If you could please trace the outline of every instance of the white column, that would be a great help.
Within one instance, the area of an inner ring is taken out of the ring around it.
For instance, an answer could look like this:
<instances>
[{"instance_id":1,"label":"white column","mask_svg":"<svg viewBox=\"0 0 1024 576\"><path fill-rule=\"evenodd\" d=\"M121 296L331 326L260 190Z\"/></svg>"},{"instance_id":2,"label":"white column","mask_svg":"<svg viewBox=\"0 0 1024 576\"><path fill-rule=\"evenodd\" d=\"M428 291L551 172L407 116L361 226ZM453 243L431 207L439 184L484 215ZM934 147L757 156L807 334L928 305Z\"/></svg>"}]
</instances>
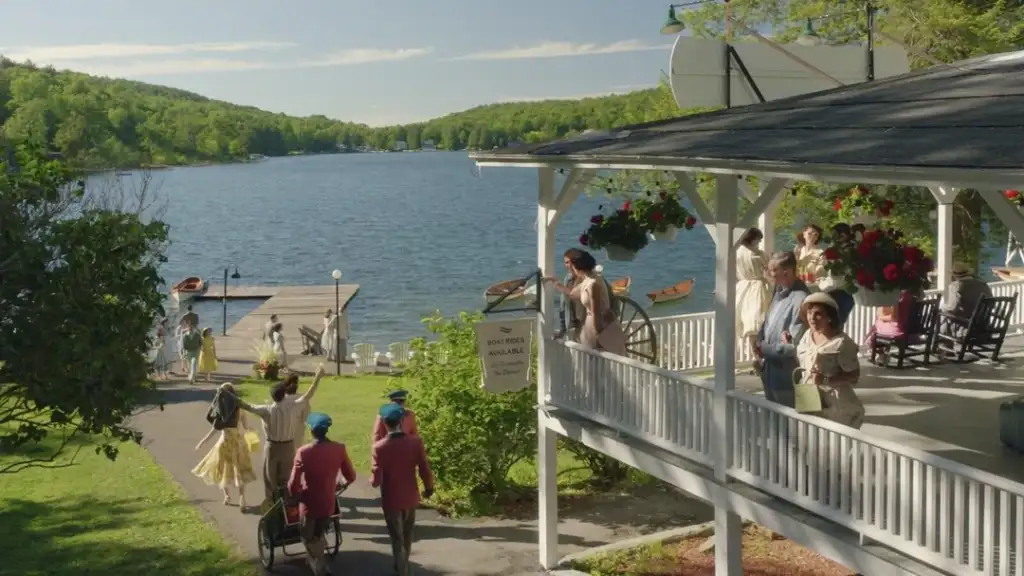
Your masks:
<instances>
[{"instance_id":1,"label":"white column","mask_svg":"<svg viewBox=\"0 0 1024 576\"><path fill-rule=\"evenodd\" d=\"M717 176L715 224L716 253L714 311L715 318L713 420L711 441L711 459L714 464L715 479L723 484L728 481L728 469L731 461L732 433L732 422L727 393L734 388L736 339L735 334L736 274L736 252L733 246L734 231L737 220L738 191L737 178L732 175ZM741 576L741 520L738 515L716 506L715 517L716 576Z\"/></svg>"},{"instance_id":2,"label":"white column","mask_svg":"<svg viewBox=\"0 0 1024 576\"><path fill-rule=\"evenodd\" d=\"M766 211L759 216L758 221L758 227L763 233L762 251L769 256L775 252L775 245L774 238L775 232L774 228L775 224L775 214L777 203L773 203L768 207Z\"/></svg>"},{"instance_id":3,"label":"white column","mask_svg":"<svg viewBox=\"0 0 1024 576\"><path fill-rule=\"evenodd\" d=\"M936 261L937 287L944 294L951 280L953 260L953 203L942 201L937 208L937 256Z\"/></svg>"},{"instance_id":4,"label":"white column","mask_svg":"<svg viewBox=\"0 0 1024 576\"><path fill-rule=\"evenodd\" d=\"M552 289L542 289L535 336L538 353L537 363L538 397L538 446L537 465L539 514L538 518L539 560L542 567L548 569L556 567L560 558L558 550L557 481L557 433L547 429L544 408L549 397L551 368L546 348L552 337L556 318ZM554 275L555 227L548 224L555 198L554 181L554 169L541 167L538 171L539 183L537 229L537 263L543 275Z\"/></svg>"}]
</instances>

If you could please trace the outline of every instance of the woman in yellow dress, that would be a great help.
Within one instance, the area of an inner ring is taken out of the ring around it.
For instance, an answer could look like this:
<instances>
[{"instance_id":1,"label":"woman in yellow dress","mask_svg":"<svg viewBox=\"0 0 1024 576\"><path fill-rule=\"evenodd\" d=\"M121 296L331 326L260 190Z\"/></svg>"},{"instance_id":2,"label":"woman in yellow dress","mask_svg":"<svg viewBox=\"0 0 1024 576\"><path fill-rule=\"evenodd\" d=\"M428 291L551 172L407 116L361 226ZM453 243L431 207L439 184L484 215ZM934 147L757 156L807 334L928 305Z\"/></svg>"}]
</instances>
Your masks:
<instances>
[{"instance_id":1,"label":"woman in yellow dress","mask_svg":"<svg viewBox=\"0 0 1024 576\"><path fill-rule=\"evenodd\" d=\"M223 492L225 506L231 503L229 486L234 486L239 492L239 508L245 512L245 486L257 480L250 453L250 449L245 439L247 428L234 388L230 383L224 383L220 387L210 407L207 417L212 426L209 432L196 446L197 451L219 430L220 436L216 443L191 472L208 484L219 486Z\"/></svg>"},{"instance_id":2,"label":"woman in yellow dress","mask_svg":"<svg viewBox=\"0 0 1024 576\"><path fill-rule=\"evenodd\" d=\"M217 362L215 340L210 327L206 327L202 333L202 346L199 357L197 372L206 374L206 381L209 382L211 378L211 374L217 370Z\"/></svg>"}]
</instances>

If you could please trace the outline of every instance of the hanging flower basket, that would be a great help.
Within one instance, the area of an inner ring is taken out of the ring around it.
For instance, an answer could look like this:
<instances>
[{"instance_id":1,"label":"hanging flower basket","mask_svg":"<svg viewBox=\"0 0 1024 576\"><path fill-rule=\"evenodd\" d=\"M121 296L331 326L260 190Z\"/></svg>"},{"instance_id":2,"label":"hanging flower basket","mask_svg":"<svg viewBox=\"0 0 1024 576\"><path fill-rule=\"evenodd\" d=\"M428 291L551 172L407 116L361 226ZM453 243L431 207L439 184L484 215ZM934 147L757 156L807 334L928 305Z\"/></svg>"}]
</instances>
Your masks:
<instances>
[{"instance_id":1,"label":"hanging flower basket","mask_svg":"<svg viewBox=\"0 0 1024 576\"><path fill-rule=\"evenodd\" d=\"M690 230L696 224L696 220L680 202L676 194L665 191L660 191L655 200L641 198L636 201L634 207L639 219L649 232L652 238L658 241L673 241L676 237L679 230L683 229Z\"/></svg>"},{"instance_id":2,"label":"hanging flower basket","mask_svg":"<svg viewBox=\"0 0 1024 576\"><path fill-rule=\"evenodd\" d=\"M598 214L591 217L591 224L579 240L582 245L595 250L605 249L610 260L632 260L636 253L646 246L649 242L648 231L632 207L630 201L626 200L620 208L609 215ZM624 257L626 253L630 254L628 258Z\"/></svg>"},{"instance_id":3,"label":"hanging flower basket","mask_svg":"<svg viewBox=\"0 0 1024 576\"><path fill-rule=\"evenodd\" d=\"M858 186L849 190L846 194L838 196L833 200L832 208L837 214L839 221L852 225L859 224L866 226L871 226L875 224L881 219L889 216L894 205L892 201L873 193L865 186Z\"/></svg>"},{"instance_id":4,"label":"hanging flower basket","mask_svg":"<svg viewBox=\"0 0 1024 576\"><path fill-rule=\"evenodd\" d=\"M605 246L604 248L607 258L611 261L633 261L637 253L624 247L610 244Z\"/></svg>"},{"instance_id":5,"label":"hanging flower basket","mask_svg":"<svg viewBox=\"0 0 1024 576\"><path fill-rule=\"evenodd\" d=\"M864 232L859 240L833 244L824 251L825 268L833 278L839 279L843 288L851 293L858 304L865 306L892 306L897 302L901 291L919 292L929 285L928 274L933 270L933 263L919 248L903 243L900 232L871 229Z\"/></svg>"},{"instance_id":6,"label":"hanging flower basket","mask_svg":"<svg viewBox=\"0 0 1024 576\"><path fill-rule=\"evenodd\" d=\"M882 291L863 288L859 288L853 295L854 300L858 306L873 307L889 307L896 306L900 296L900 291Z\"/></svg>"}]
</instances>

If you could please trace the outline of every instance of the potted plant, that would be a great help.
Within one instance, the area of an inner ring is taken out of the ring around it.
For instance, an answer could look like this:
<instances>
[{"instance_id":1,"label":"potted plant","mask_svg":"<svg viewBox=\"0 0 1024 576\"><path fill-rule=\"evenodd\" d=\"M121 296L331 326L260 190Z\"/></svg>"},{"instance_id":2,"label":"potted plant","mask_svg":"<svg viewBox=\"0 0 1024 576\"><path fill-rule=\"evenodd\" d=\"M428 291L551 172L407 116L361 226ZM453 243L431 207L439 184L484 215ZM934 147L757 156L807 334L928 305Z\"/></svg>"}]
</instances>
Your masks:
<instances>
[{"instance_id":1,"label":"potted plant","mask_svg":"<svg viewBox=\"0 0 1024 576\"><path fill-rule=\"evenodd\" d=\"M636 212L632 210L631 203L627 200L620 208L608 216L598 214L592 217L590 226L579 239L580 243L585 246L597 250L604 249L609 260L618 261L630 261L634 259L637 252L648 244L647 228Z\"/></svg>"},{"instance_id":2,"label":"potted plant","mask_svg":"<svg viewBox=\"0 0 1024 576\"><path fill-rule=\"evenodd\" d=\"M670 241L674 239L680 229L692 229L697 221L680 202L677 195L661 190L656 200L642 199L636 201L634 208L647 229L655 240L664 241Z\"/></svg>"},{"instance_id":3,"label":"potted plant","mask_svg":"<svg viewBox=\"0 0 1024 576\"><path fill-rule=\"evenodd\" d=\"M846 194L837 196L833 201L832 209L837 213L838 221L853 224L859 224L870 225L876 223L878 219L889 216L893 207L892 201L873 193L865 186L861 185L850 189Z\"/></svg>"},{"instance_id":4,"label":"potted plant","mask_svg":"<svg viewBox=\"0 0 1024 576\"><path fill-rule=\"evenodd\" d=\"M933 263L919 248L903 243L898 232L873 229L864 232L860 241L833 245L824 250L825 268L833 277L842 278L846 283L845 289L852 293L856 302L863 306L895 306L902 290L920 291L928 286L928 274L933 270Z\"/></svg>"},{"instance_id":5,"label":"potted plant","mask_svg":"<svg viewBox=\"0 0 1024 576\"><path fill-rule=\"evenodd\" d=\"M266 341L257 341L253 347L258 359L253 363L253 368L258 378L274 381L278 379L280 369L280 365L274 352L272 344Z\"/></svg>"}]
</instances>

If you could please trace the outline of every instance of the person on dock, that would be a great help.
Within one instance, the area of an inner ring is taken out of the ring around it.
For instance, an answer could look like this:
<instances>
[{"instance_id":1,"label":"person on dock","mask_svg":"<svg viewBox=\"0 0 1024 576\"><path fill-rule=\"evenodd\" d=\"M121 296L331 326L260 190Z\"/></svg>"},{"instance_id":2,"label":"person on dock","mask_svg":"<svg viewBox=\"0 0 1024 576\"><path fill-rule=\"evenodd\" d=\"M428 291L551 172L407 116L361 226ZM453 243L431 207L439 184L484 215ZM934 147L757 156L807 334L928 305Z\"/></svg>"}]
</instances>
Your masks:
<instances>
[{"instance_id":1,"label":"person on dock","mask_svg":"<svg viewBox=\"0 0 1024 576\"><path fill-rule=\"evenodd\" d=\"M264 330L263 339L272 342L273 336L274 328L278 323L278 318L276 314L272 314L267 321L264 326Z\"/></svg>"},{"instance_id":2,"label":"person on dock","mask_svg":"<svg viewBox=\"0 0 1024 576\"><path fill-rule=\"evenodd\" d=\"M417 508L420 502L420 495L417 482L417 474L424 486L423 497L429 499L434 491L434 479L428 463L423 442L418 436L403 433L402 424L405 414L401 406L393 402L380 407L378 416L387 428L388 436L374 444L371 453L371 486L380 489L382 509L394 556L394 569L399 576L407 576L411 573L409 563Z\"/></svg>"},{"instance_id":3,"label":"person on dock","mask_svg":"<svg viewBox=\"0 0 1024 576\"><path fill-rule=\"evenodd\" d=\"M344 444L330 440L326 437L333 420L328 415L320 413L312 413L306 421L313 439L312 443L302 446L295 454L287 481L288 493L299 499L301 518L299 532L306 550L306 561L315 576L321 576L328 573L325 534L331 518L336 512L336 492L345 486L339 486L339 476L343 478L347 486L356 480L356 472Z\"/></svg>"},{"instance_id":4,"label":"person on dock","mask_svg":"<svg viewBox=\"0 0 1024 576\"><path fill-rule=\"evenodd\" d=\"M197 370L199 356L203 346L203 339L202 335L196 327L190 324L187 324L180 340L181 344L182 356L185 366L185 370L190 384L194 384Z\"/></svg>"},{"instance_id":5,"label":"person on dock","mask_svg":"<svg viewBox=\"0 0 1024 576\"><path fill-rule=\"evenodd\" d=\"M771 257L768 264L768 273L776 287L763 324L758 333L754 349L755 359L755 369L759 372L767 400L793 408L795 403L795 395L793 377L794 370L798 367L797 346L806 329L800 317L801 305L809 293L807 286L797 275L797 259L793 252L778 252Z\"/></svg>"},{"instance_id":6,"label":"person on dock","mask_svg":"<svg viewBox=\"0 0 1024 576\"><path fill-rule=\"evenodd\" d=\"M752 350L755 345L758 331L763 323L772 295L767 278L767 258L760 248L760 244L763 239L763 233L757 228L750 228L744 232L739 241L736 258L737 274L736 301L738 309L736 315L736 338L742 338Z\"/></svg>"},{"instance_id":7,"label":"person on dock","mask_svg":"<svg viewBox=\"0 0 1024 576\"><path fill-rule=\"evenodd\" d=\"M334 314L333 310L328 308L325 312L324 317L324 328L321 335L320 345L323 353L330 362L334 360L335 349L337 345L338 315Z\"/></svg>"},{"instance_id":8,"label":"person on dock","mask_svg":"<svg viewBox=\"0 0 1024 576\"><path fill-rule=\"evenodd\" d=\"M199 356L197 369L199 373L205 374L205 379L208 383L211 379L211 374L216 372L218 366L217 361L215 338L213 335L212 328L207 327L202 330L202 345Z\"/></svg>"},{"instance_id":9,"label":"person on dock","mask_svg":"<svg viewBox=\"0 0 1024 576\"><path fill-rule=\"evenodd\" d=\"M270 340L272 344L273 351L280 367L284 368L288 366L288 360L287 353L285 349L285 340L283 334L283 326L280 322L273 326Z\"/></svg>"},{"instance_id":10,"label":"person on dock","mask_svg":"<svg viewBox=\"0 0 1024 576\"><path fill-rule=\"evenodd\" d=\"M408 392L405 390L397 390L392 392L388 395L389 401L404 411L401 426L402 432L408 435L418 436L418 428L415 413L406 407ZM381 416L379 414L375 420L372 435L372 445L388 436L388 430Z\"/></svg>"},{"instance_id":11,"label":"person on dock","mask_svg":"<svg viewBox=\"0 0 1024 576\"><path fill-rule=\"evenodd\" d=\"M240 399L238 403L241 408L260 417L262 421L266 440L266 452L264 456L263 477L265 492L263 510L273 505L286 485L296 452L295 430L304 406L309 403L315 394L325 371L323 365L319 365L316 371L313 382L307 392L297 398L286 395L286 386L284 382L275 383L271 388L271 404L251 405Z\"/></svg>"},{"instance_id":12,"label":"person on dock","mask_svg":"<svg viewBox=\"0 0 1024 576\"><path fill-rule=\"evenodd\" d=\"M249 449L244 438L246 427L245 419L239 410L240 406L232 384L224 383L220 387L208 411L207 420L212 426L210 430L194 448L198 451L217 431L221 433L216 445L206 454L191 472L209 485L218 485L222 490L224 497L223 504L230 505L229 485L233 484L239 493L239 508L245 512L245 486L255 481L256 477Z\"/></svg>"},{"instance_id":13,"label":"person on dock","mask_svg":"<svg viewBox=\"0 0 1024 576\"><path fill-rule=\"evenodd\" d=\"M199 319L198 314L193 311L193 307L190 303L186 308L186 314L184 314L180 320L179 324L183 327L190 326L194 328L198 328L199 323Z\"/></svg>"}]
</instances>

